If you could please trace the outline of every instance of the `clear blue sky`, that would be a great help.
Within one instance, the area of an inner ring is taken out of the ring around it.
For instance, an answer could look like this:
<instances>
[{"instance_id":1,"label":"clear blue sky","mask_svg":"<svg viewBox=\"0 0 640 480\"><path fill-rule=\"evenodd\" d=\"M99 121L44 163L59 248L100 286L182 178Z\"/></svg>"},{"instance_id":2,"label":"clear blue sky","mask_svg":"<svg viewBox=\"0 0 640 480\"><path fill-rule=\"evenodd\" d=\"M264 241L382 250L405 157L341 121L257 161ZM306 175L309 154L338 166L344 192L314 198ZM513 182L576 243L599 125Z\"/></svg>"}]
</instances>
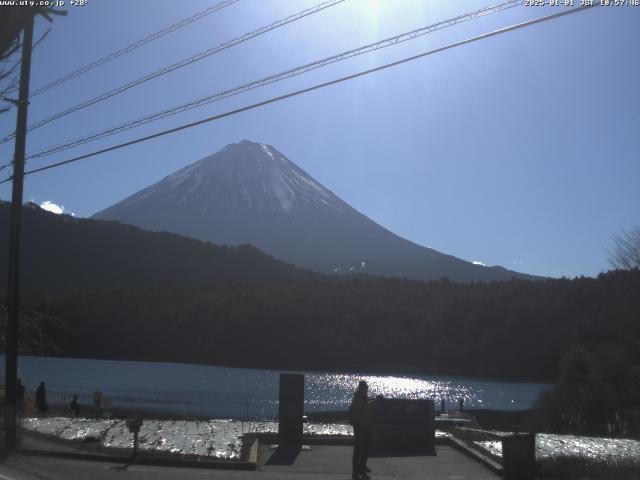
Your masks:
<instances>
[{"instance_id":1,"label":"clear blue sky","mask_svg":"<svg viewBox=\"0 0 640 480\"><path fill-rule=\"evenodd\" d=\"M24 201L53 202L85 218L174 171L242 138L272 144L347 202L383 226L415 242L469 260L547 276L595 275L608 268L606 250L612 233L640 224L640 7L600 7L448 51L346 83L72 165L27 177ZM489 1L351 0L255 39L30 133L27 148L31 151L364 44L489 5ZM321 0L242 0L238 3L33 99L29 114L30 123L183 58L315 4ZM33 52L32 89L207 7L215 1L139 1L89 0L85 7L68 6L69 16L55 19L49 37ZM417 53L559 9L523 6L436 32L398 46L372 53L139 128L47 159L32 160L29 169L115 143ZM15 127L15 111L0 116L0 132L3 136ZM11 160L13 144L0 145L1 164ZM0 185L0 198L10 199L10 186ZM48 25L40 18L36 32L42 32Z\"/></svg>"}]
</instances>

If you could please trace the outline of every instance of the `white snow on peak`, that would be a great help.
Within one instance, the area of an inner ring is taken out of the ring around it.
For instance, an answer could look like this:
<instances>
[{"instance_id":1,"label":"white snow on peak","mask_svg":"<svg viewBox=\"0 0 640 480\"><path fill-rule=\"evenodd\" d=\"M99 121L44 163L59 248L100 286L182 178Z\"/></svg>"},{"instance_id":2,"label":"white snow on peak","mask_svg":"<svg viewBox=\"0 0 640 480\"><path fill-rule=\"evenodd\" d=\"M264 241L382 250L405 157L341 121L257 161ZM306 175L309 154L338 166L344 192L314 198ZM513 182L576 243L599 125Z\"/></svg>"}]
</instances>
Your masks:
<instances>
[{"instance_id":1,"label":"white snow on peak","mask_svg":"<svg viewBox=\"0 0 640 480\"><path fill-rule=\"evenodd\" d=\"M201 173L197 172L193 175L194 180L193 184L188 187L187 189L187 193L190 193L194 191L202 184L203 180L203 176Z\"/></svg>"},{"instance_id":2,"label":"white snow on peak","mask_svg":"<svg viewBox=\"0 0 640 480\"><path fill-rule=\"evenodd\" d=\"M250 195L245 185L242 189L242 194L249 207L253 207L253 203Z\"/></svg>"},{"instance_id":3,"label":"white snow on peak","mask_svg":"<svg viewBox=\"0 0 640 480\"><path fill-rule=\"evenodd\" d=\"M329 190L325 188L273 147L267 144L243 141L238 144L229 145L223 149L224 154L218 153L208 156L169 175L160 181L140 191L122 202L131 205L161 192L169 200L183 204L191 203L198 204L198 208L206 210L217 204L224 205L228 202L239 202L250 208L289 212L295 209L308 207L334 210L341 213L345 211L345 204ZM235 152L238 147L242 149L237 158Z\"/></svg>"},{"instance_id":4,"label":"white snow on peak","mask_svg":"<svg viewBox=\"0 0 640 480\"><path fill-rule=\"evenodd\" d=\"M252 158L259 162L269 159L276 163L270 163L263 172L262 177L259 181L263 193L271 199L267 202L273 209L287 212L292 210L297 205L317 205L325 208L329 207L341 212L343 211L343 206L338 198L325 188L311 178L302 170L275 149L264 143L251 144L247 142L244 146L253 152ZM244 201L250 204L251 189L247 193L243 192Z\"/></svg>"},{"instance_id":5,"label":"white snow on peak","mask_svg":"<svg viewBox=\"0 0 640 480\"><path fill-rule=\"evenodd\" d=\"M275 160L274 154L271 152L268 146L264 144L260 144L261 147L263 151L269 155L269 157Z\"/></svg>"},{"instance_id":6,"label":"white snow on peak","mask_svg":"<svg viewBox=\"0 0 640 480\"><path fill-rule=\"evenodd\" d=\"M163 183L177 184L187 179L199 168L202 160L185 167L169 175L162 180Z\"/></svg>"},{"instance_id":7,"label":"white snow on peak","mask_svg":"<svg viewBox=\"0 0 640 480\"><path fill-rule=\"evenodd\" d=\"M319 184L313 180L302 175L297 174L297 178L301 180L306 184L315 190L319 192L322 196L327 196L329 192L323 187Z\"/></svg>"},{"instance_id":8,"label":"white snow on peak","mask_svg":"<svg viewBox=\"0 0 640 480\"><path fill-rule=\"evenodd\" d=\"M271 190L276 199L279 203L282 210L285 211L291 211L296 194L283 176L281 171L276 174L272 180L271 186Z\"/></svg>"},{"instance_id":9,"label":"white snow on peak","mask_svg":"<svg viewBox=\"0 0 640 480\"><path fill-rule=\"evenodd\" d=\"M198 190L198 189L203 182L204 178L202 174L196 171L193 175L187 178L193 179L192 184L188 185L184 193L180 199L180 203L185 203L188 201L189 197L193 192Z\"/></svg>"}]
</instances>

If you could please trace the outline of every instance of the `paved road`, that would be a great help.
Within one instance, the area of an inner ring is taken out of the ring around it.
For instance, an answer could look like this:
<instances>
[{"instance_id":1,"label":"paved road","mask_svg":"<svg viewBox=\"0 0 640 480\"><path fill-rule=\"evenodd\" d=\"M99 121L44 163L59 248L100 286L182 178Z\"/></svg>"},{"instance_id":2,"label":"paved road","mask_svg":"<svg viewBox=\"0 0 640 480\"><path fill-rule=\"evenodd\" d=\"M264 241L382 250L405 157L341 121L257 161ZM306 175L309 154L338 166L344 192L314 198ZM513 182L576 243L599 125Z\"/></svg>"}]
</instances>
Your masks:
<instances>
[{"instance_id":1,"label":"paved road","mask_svg":"<svg viewBox=\"0 0 640 480\"><path fill-rule=\"evenodd\" d=\"M0 480L127 480L131 479L150 480L182 479L187 480L212 479L265 480L288 479L313 480L349 480L351 448L338 446L313 446L312 450L300 452L292 465L269 465L272 452L266 446L260 450L260 470L256 472L133 465L129 466L111 463L35 456L14 455L0 463ZM494 480L500 478L478 463L450 447L437 447L437 456L425 457L393 457L371 458L369 464L372 469L372 479L377 480L405 479L410 480Z\"/></svg>"}]
</instances>

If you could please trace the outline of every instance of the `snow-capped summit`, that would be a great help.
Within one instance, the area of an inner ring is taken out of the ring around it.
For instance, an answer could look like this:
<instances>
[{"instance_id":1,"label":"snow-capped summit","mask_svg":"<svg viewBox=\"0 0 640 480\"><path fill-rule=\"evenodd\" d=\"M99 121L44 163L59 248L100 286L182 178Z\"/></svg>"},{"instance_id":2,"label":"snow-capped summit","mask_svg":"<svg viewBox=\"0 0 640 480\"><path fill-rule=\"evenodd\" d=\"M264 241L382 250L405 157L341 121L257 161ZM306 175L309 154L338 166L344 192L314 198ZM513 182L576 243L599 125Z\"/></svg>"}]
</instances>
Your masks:
<instances>
[{"instance_id":1,"label":"snow-capped summit","mask_svg":"<svg viewBox=\"0 0 640 480\"><path fill-rule=\"evenodd\" d=\"M132 205L145 198L150 191L156 192L162 188L163 195L182 204L196 203L206 209L215 209L223 206L234 209L251 209L262 213L271 212L286 212L302 208L330 208L341 212L344 207L343 202L331 192L321 185L272 146L244 140L236 144L229 145L219 152L184 168L170 175L160 182L125 200L128 205Z\"/></svg>"},{"instance_id":2,"label":"snow-capped summit","mask_svg":"<svg viewBox=\"0 0 640 480\"><path fill-rule=\"evenodd\" d=\"M252 244L275 257L326 273L337 271L355 271L423 279L437 279L445 276L460 281L505 279L522 275L497 267L482 267L413 243L397 236L358 212L318 182L271 145L243 140L185 167L114 205L94 215L96 219L117 220L151 230L165 230L220 244Z\"/></svg>"}]
</instances>

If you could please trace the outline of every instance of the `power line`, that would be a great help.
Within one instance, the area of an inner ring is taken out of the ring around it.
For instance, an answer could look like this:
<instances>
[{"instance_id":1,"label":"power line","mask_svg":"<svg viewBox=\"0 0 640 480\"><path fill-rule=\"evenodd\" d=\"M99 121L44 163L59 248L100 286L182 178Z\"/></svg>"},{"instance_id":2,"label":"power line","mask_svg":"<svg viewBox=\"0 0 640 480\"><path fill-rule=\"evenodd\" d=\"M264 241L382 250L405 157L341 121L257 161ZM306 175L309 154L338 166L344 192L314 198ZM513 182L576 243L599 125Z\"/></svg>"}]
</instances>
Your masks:
<instances>
[{"instance_id":1,"label":"power line","mask_svg":"<svg viewBox=\"0 0 640 480\"><path fill-rule=\"evenodd\" d=\"M2 80L7 77L11 75L21 64L21 58L14 62L14 63L9 69L5 71L0 73L0 80ZM10 59L5 60L6 61Z\"/></svg>"},{"instance_id":2,"label":"power line","mask_svg":"<svg viewBox=\"0 0 640 480\"><path fill-rule=\"evenodd\" d=\"M239 1L240 0L225 0L217 4L193 15L148 36L140 40L107 55L66 75L43 86L31 93L32 97L36 96L47 91L89 71L113 60L151 42L218 11Z\"/></svg>"},{"instance_id":3,"label":"power line","mask_svg":"<svg viewBox=\"0 0 640 480\"><path fill-rule=\"evenodd\" d=\"M11 75L21 64L22 60L20 57L9 70L0 73L0 81ZM33 43L32 50L35 50L40 43L45 40L51 31L51 28L48 28L40 37L38 40ZM6 88L11 88L19 84L19 80L15 81Z\"/></svg>"},{"instance_id":4,"label":"power line","mask_svg":"<svg viewBox=\"0 0 640 480\"><path fill-rule=\"evenodd\" d=\"M192 56L120 86L46 118L33 124L28 127L29 131L40 127L75 112L113 97L130 89L149 81L204 59L210 56L232 47L273 30L316 13L345 1L346 0L329 0L290 16L226 42ZM0 144L5 142L13 138L13 134L0 140Z\"/></svg>"},{"instance_id":5,"label":"power line","mask_svg":"<svg viewBox=\"0 0 640 480\"><path fill-rule=\"evenodd\" d=\"M251 110L286 99L307 93L393 67L457 47L533 25L588 9L598 5L593 4L574 8L506 27L450 44L393 62L309 87L233 110L222 113L166 130L125 142L106 148L41 167L27 171L25 174L31 174L55 168L146 141L164 136L240 113ZM0 184L7 182L11 178L0 181Z\"/></svg>"},{"instance_id":6,"label":"power line","mask_svg":"<svg viewBox=\"0 0 640 480\"><path fill-rule=\"evenodd\" d=\"M9 106L0 108L0 113L3 113L11 109L16 103L11 99L6 97L8 94L18 90L19 83L19 78L16 77L5 87L0 88L0 94L3 95L2 100L9 102ZM22 59L20 58L7 72L0 72L0 82L9 76L10 76L17 67L21 65ZM51 27L42 34L38 40L33 43L32 50L34 52L40 43L45 40L51 31Z\"/></svg>"},{"instance_id":7,"label":"power line","mask_svg":"<svg viewBox=\"0 0 640 480\"><path fill-rule=\"evenodd\" d=\"M427 26L423 27L350 50L252 82L220 92L165 110L71 140L61 144L47 147L28 156L27 158L38 158L82 145L103 138L170 116L252 90L256 88L297 76L330 64L414 39L437 30L493 13L522 4L522 0L510 0L499 4L487 7Z\"/></svg>"}]
</instances>

